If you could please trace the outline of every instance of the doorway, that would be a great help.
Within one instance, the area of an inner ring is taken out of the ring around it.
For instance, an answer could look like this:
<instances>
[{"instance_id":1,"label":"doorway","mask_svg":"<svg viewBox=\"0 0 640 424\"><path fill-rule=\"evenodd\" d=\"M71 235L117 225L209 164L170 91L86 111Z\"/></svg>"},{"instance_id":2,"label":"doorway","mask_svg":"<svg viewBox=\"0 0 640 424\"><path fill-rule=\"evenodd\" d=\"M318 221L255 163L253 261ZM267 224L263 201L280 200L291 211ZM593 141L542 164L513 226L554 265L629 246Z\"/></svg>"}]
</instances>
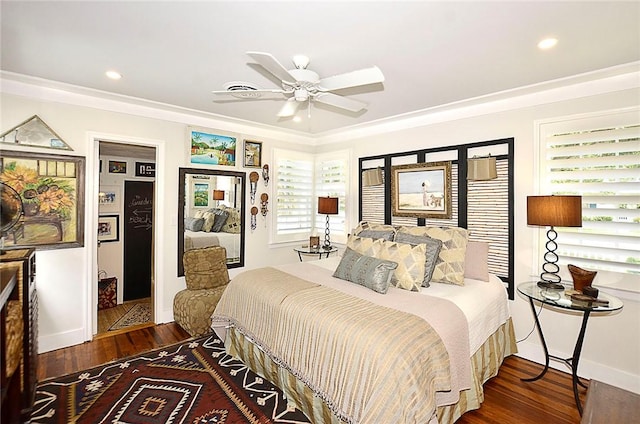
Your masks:
<instances>
[{"instance_id":1,"label":"doorway","mask_svg":"<svg viewBox=\"0 0 640 424\"><path fill-rule=\"evenodd\" d=\"M154 320L154 230L153 224L156 207L154 200L156 148L109 140L99 140L98 147L99 167L97 263L97 308L94 330L94 338L128 331L153 324ZM110 229L103 226L110 223Z\"/></svg>"}]
</instances>

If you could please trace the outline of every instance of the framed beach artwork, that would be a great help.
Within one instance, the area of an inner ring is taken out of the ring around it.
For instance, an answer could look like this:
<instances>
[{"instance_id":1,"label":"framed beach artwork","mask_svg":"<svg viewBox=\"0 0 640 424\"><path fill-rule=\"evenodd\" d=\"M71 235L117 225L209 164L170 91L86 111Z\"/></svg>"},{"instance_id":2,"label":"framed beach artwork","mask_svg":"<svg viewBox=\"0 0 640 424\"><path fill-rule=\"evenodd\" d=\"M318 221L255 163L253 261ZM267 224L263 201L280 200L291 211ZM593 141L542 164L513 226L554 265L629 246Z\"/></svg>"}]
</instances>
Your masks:
<instances>
[{"instance_id":1,"label":"framed beach artwork","mask_svg":"<svg viewBox=\"0 0 640 424\"><path fill-rule=\"evenodd\" d=\"M391 183L392 215L397 216L403 216L425 218L438 218L447 219L451 218L451 162L432 162L426 163L392 166L391 171Z\"/></svg>"},{"instance_id":2,"label":"framed beach artwork","mask_svg":"<svg viewBox=\"0 0 640 424\"><path fill-rule=\"evenodd\" d=\"M244 167L250 167L261 168L262 166L261 158L262 154L262 142L246 140L244 142Z\"/></svg>"},{"instance_id":3,"label":"framed beach artwork","mask_svg":"<svg viewBox=\"0 0 640 424\"><path fill-rule=\"evenodd\" d=\"M203 130L189 129L190 145L190 163L197 165L213 165L230 166L235 167L236 161L236 137L228 135L215 134L207 132Z\"/></svg>"},{"instance_id":4,"label":"framed beach artwork","mask_svg":"<svg viewBox=\"0 0 640 424\"><path fill-rule=\"evenodd\" d=\"M32 247L48 249L84 247L84 185L85 157L11 151L4 150L0 158L0 181L15 193L16 208L21 209L21 216L8 234L4 234L4 246L8 248Z\"/></svg>"},{"instance_id":5,"label":"framed beach artwork","mask_svg":"<svg viewBox=\"0 0 640 424\"><path fill-rule=\"evenodd\" d=\"M209 183L194 183L193 188L193 206L196 208L204 208L209 206Z\"/></svg>"}]
</instances>

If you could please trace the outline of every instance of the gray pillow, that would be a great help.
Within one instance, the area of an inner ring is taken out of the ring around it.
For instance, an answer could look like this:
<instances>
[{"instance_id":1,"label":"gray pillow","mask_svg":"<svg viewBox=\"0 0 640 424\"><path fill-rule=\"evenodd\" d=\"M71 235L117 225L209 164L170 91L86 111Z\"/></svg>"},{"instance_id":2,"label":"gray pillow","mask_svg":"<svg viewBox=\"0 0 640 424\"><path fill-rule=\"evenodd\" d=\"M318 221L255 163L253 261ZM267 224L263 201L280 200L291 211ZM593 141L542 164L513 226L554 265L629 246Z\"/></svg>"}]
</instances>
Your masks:
<instances>
[{"instance_id":1,"label":"gray pillow","mask_svg":"<svg viewBox=\"0 0 640 424\"><path fill-rule=\"evenodd\" d=\"M204 218L200 218L186 217L184 220L184 226L185 230L187 230L195 232L201 231L204 224Z\"/></svg>"},{"instance_id":2,"label":"gray pillow","mask_svg":"<svg viewBox=\"0 0 640 424\"><path fill-rule=\"evenodd\" d=\"M366 287L381 294L385 294L388 290L393 272L397 267L397 262L382 260L372 257L363 255L349 248L347 248L340 262L333 275L334 277L349 281Z\"/></svg>"},{"instance_id":3,"label":"gray pillow","mask_svg":"<svg viewBox=\"0 0 640 424\"><path fill-rule=\"evenodd\" d=\"M229 216L229 212L219 209L215 209L210 212L214 214L214 221L213 225L211 229L211 232L221 232L221 231Z\"/></svg>"},{"instance_id":4,"label":"gray pillow","mask_svg":"<svg viewBox=\"0 0 640 424\"><path fill-rule=\"evenodd\" d=\"M432 277L440 251L442 247L442 241L437 239L426 236L419 236L400 232L396 234L394 241L400 243L415 245L420 244L426 244L427 248L426 251L425 272L424 279L422 283L422 287L430 287L430 281Z\"/></svg>"},{"instance_id":5,"label":"gray pillow","mask_svg":"<svg viewBox=\"0 0 640 424\"><path fill-rule=\"evenodd\" d=\"M356 235L359 237L363 237L377 239L383 239L389 241L393 241L394 236L396 231L390 230L363 230Z\"/></svg>"}]
</instances>

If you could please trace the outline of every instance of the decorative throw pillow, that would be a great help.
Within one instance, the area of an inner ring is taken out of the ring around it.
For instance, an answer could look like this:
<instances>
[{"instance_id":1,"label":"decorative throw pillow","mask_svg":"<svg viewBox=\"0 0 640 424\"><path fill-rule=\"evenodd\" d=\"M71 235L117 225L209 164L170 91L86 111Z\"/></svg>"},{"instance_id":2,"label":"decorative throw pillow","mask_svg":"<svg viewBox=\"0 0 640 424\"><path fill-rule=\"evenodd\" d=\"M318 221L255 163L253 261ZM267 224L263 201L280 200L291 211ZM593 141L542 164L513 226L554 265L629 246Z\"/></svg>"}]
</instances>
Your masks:
<instances>
[{"instance_id":1,"label":"decorative throw pillow","mask_svg":"<svg viewBox=\"0 0 640 424\"><path fill-rule=\"evenodd\" d=\"M227 211L219 209L215 209L210 212L214 215L214 222L211 231L214 232L219 232L221 231L229 216L229 214Z\"/></svg>"},{"instance_id":2,"label":"decorative throw pillow","mask_svg":"<svg viewBox=\"0 0 640 424\"><path fill-rule=\"evenodd\" d=\"M474 279L484 281L489 281L488 262L488 258L489 244L486 242L472 241L468 241L465 258L465 270L464 274L465 278Z\"/></svg>"},{"instance_id":3,"label":"decorative throw pillow","mask_svg":"<svg viewBox=\"0 0 640 424\"><path fill-rule=\"evenodd\" d=\"M387 240L392 241L394 238L396 231L395 227L391 225L376 223L370 223L366 221L361 221L357 227L353 230L352 234L360 237L379 238L383 238ZM366 234L362 235L363 231Z\"/></svg>"},{"instance_id":4,"label":"decorative throw pillow","mask_svg":"<svg viewBox=\"0 0 640 424\"><path fill-rule=\"evenodd\" d=\"M431 282L436 282L460 285L464 285L464 275L466 248L468 240L468 232L465 228L455 227L401 227L398 232L416 235L428 236L442 241L442 247L440 251L432 277Z\"/></svg>"},{"instance_id":5,"label":"decorative throw pillow","mask_svg":"<svg viewBox=\"0 0 640 424\"><path fill-rule=\"evenodd\" d=\"M203 218L204 213L208 211L200 210L195 212L193 217L196 218Z\"/></svg>"},{"instance_id":6,"label":"decorative throw pillow","mask_svg":"<svg viewBox=\"0 0 640 424\"><path fill-rule=\"evenodd\" d=\"M424 278L426 257L426 244L414 245L393 242L381 239L362 238L355 236L349 236L347 246L348 247L365 256L372 256L379 259L396 262L398 266L392 276L391 283L395 286L406 290L419 291Z\"/></svg>"},{"instance_id":7,"label":"decorative throw pillow","mask_svg":"<svg viewBox=\"0 0 640 424\"><path fill-rule=\"evenodd\" d=\"M393 271L397 268L397 263L390 261L382 260L372 257L362 255L347 247L338 266L333 275L334 277L349 281L366 287L381 294L387 293Z\"/></svg>"},{"instance_id":8,"label":"decorative throw pillow","mask_svg":"<svg viewBox=\"0 0 640 424\"><path fill-rule=\"evenodd\" d=\"M190 230L188 231L196 232L201 231L204 224L205 219L203 218L186 217L184 220L184 226L185 230Z\"/></svg>"},{"instance_id":9,"label":"decorative throw pillow","mask_svg":"<svg viewBox=\"0 0 640 424\"><path fill-rule=\"evenodd\" d=\"M418 236L401 232L396 234L394 241L401 243L407 243L413 245L426 244L426 253L425 272L424 279L422 283L422 287L429 287L432 277L442 246L442 240L436 239L426 236Z\"/></svg>"},{"instance_id":10,"label":"decorative throw pillow","mask_svg":"<svg viewBox=\"0 0 640 424\"><path fill-rule=\"evenodd\" d=\"M228 217L222 228L222 232L233 233L240 233L241 223L240 210L232 208L226 206L222 206L221 209L222 209L229 213Z\"/></svg>"},{"instance_id":11,"label":"decorative throw pillow","mask_svg":"<svg viewBox=\"0 0 640 424\"><path fill-rule=\"evenodd\" d=\"M201 215L204 220L203 226L202 227L202 231L206 232L210 232L212 228L215 221L215 216L213 213L209 212L205 212Z\"/></svg>"}]
</instances>

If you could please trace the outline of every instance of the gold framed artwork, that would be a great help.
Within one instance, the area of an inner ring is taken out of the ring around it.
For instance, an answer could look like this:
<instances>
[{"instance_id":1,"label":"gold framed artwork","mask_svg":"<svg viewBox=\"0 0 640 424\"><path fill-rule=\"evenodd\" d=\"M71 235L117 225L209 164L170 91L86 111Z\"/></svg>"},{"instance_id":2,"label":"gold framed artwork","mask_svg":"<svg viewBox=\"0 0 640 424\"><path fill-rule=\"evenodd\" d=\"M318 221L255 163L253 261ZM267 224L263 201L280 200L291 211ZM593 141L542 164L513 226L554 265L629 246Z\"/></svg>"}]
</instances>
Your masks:
<instances>
[{"instance_id":1,"label":"gold framed artwork","mask_svg":"<svg viewBox=\"0 0 640 424\"><path fill-rule=\"evenodd\" d=\"M451 218L451 162L432 162L426 163L392 166L391 171L391 187L392 215L423 218L436 218L447 219Z\"/></svg>"},{"instance_id":2,"label":"gold framed artwork","mask_svg":"<svg viewBox=\"0 0 640 424\"><path fill-rule=\"evenodd\" d=\"M246 140L244 140L244 167L248 167L261 168L262 166L261 155L262 157L262 142Z\"/></svg>"},{"instance_id":3,"label":"gold framed artwork","mask_svg":"<svg viewBox=\"0 0 640 424\"><path fill-rule=\"evenodd\" d=\"M18 224L12 227L9 234L3 234L6 248L32 247L48 249L84 247L84 183L85 161L83 157L11 151L3 150L0 159L0 181L13 189L19 196L23 212Z\"/></svg>"}]
</instances>

